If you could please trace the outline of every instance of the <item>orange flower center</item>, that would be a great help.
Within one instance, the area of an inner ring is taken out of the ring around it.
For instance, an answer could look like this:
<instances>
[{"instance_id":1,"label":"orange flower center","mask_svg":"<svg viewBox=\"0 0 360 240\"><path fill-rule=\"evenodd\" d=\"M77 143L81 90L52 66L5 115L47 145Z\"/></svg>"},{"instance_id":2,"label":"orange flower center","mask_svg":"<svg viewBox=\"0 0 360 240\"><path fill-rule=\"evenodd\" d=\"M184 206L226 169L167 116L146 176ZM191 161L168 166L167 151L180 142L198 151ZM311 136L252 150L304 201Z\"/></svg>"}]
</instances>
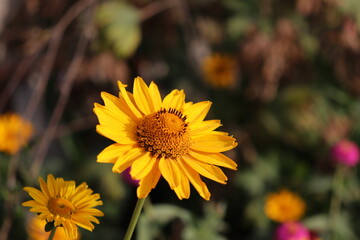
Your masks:
<instances>
[{"instance_id":1,"label":"orange flower center","mask_svg":"<svg viewBox=\"0 0 360 240\"><path fill-rule=\"evenodd\" d=\"M155 113L149 115L144 118L137 128L137 135L140 146L144 148L155 156L175 159L180 156L188 153L189 148L191 141L190 135L187 130L188 124L186 121L186 116L183 115L181 111L169 108L171 109L162 109Z\"/></svg>"},{"instance_id":2,"label":"orange flower center","mask_svg":"<svg viewBox=\"0 0 360 240\"><path fill-rule=\"evenodd\" d=\"M62 217L68 218L72 215L75 210L75 208L73 204L69 201L65 199L61 198L52 198L54 199L50 199L48 203L48 208L51 213L55 215L58 215Z\"/></svg>"}]
</instances>

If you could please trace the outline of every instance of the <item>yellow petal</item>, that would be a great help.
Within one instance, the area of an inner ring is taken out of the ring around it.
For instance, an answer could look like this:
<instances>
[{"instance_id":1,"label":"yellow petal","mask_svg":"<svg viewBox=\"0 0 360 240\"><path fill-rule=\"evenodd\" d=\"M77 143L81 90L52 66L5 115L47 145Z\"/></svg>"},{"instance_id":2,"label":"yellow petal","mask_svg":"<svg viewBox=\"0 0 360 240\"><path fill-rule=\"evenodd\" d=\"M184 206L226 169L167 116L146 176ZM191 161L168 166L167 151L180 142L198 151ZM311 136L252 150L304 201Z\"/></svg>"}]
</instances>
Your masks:
<instances>
[{"instance_id":1,"label":"yellow petal","mask_svg":"<svg viewBox=\"0 0 360 240\"><path fill-rule=\"evenodd\" d=\"M95 107L93 110L94 112L97 116L100 124L110 126L115 129L113 130L116 131L123 131L130 128L131 129L135 129L136 127L136 123L129 118L125 117L125 115L122 116L115 111L113 111L110 109L99 104L95 103L94 105Z\"/></svg>"},{"instance_id":2,"label":"yellow petal","mask_svg":"<svg viewBox=\"0 0 360 240\"><path fill-rule=\"evenodd\" d=\"M188 122L193 123L203 121L207 114L210 108L212 103L209 101L202 101L204 102L200 102L193 104L187 108L186 109L184 112L184 113L187 117Z\"/></svg>"},{"instance_id":3,"label":"yellow petal","mask_svg":"<svg viewBox=\"0 0 360 240\"><path fill-rule=\"evenodd\" d=\"M100 124L109 125L115 125L114 127L118 126L124 128L124 126L132 125L136 125L135 121L134 121L129 117L128 116L117 109L115 110L105 106L103 106L95 102L94 106L93 111L96 115L98 118Z\"/></svg>"},{"instance_id":4,"label":"yellow petal","mask_svg":"<svg viewBox=\"0 0 360 240\"><path fill-rule=\"evenodd\" d=\"M78 229L76 225L69 220L66 220L62 222L63 227L67 236L73 239L77 239L78 237Z\"/></svg>"},{"instance_id":5,"label":"yellow petal","mask_svg":"<svg viewBox=\"0 0 360 240\"><path fill-rule=\"evenodd\" d=\"M109 111L114 111L123 122L125 123L130 122L135 120L133 119L137 119L133 113L129 110L129 108L124 100L122 99L117 98L117 97L105 92L101 92L101 96L107 109L111 110Z\"/></svg>"},{"instance_id":6,"label":"yellow petal","mask_svg":"<svg viewBox=\"0 0 360 240\"><path fill-rule=\"evenodd\" d=\"M86 209L98 206L103 205L102 201L98 200L100 197L100 195L98 194L93 194L90 196L86 196L83 201L79 201L76 206L77 209Z\"/></svg>"},{"instance_id":7,"label":"yellow petal","mask_svg":"<svg viewBox=\"0 0 360 240\"><path fill-rule=\"evenodd\" d=\"M138 77L134 79L133 95L136 103L139 108L145 115L149 115L155 111L154 108L152 99L147 86L144 81L141 77Z\"/></svg>"},{"instance_id":8,"label":"yellow petal","mask_svg":"<svg viewBox=\"0 0 360 240\"><path fill-rule=\"evenodd\" d=\"M219 166L224 167L235 170L237 169L237 165L234 161L223 154L221 153L203 153L195 151L190 151L189 154L197 160L208 164L211 164Z\"/></svg>"},{"instance_id":9,"label":"yellow petal","mask_svg":"<svg viewBox=\"0 0 360 240\"><path fill-rule=\"evenodd\" d=\"M84 217L88 219L88 220L97 224L100 224L100 221L96 218L88 214L85 214Z\"/></svg>"},{"instance_id":10,"label":"yellow petal","mask_svg":"<svg viewBox=\"0 0 360 240\"><path fill-rule=\"evenodd\" d=\"M183 173L181 175L180 183L176 188L175 186L174 190L180 200L185 199L183 198L188 199L190 195L190 186L189 181L186 175L181 168L180 169Z\"/></svg>"},{"instance_id":11,"label":"yellow petal","mask_svg":"<svg viewBox=\"0 0 360 240\"><path fill-rule=\"evenodd\" d=\"M91 208L87 209L84 209L76 211L81 214L93 215L94 216L100 216L98 217L104 216L104 213L99 210L95 208Z\"/></svg>"},{"instance_id":12,"label":"yellow petal","mask_svg":"<svg viewBox=\"0 0 360 240\"><path fill-rule=\"evenodd\" d=\"M156 163L152 171L144 178L140 180L139 186L137 189L137 194L138 198L146 198L150 191L155 187L158 182L161 175L160 171L157 164Z\"/></svg>"},{"instance_id":13,"label":"yellow petal","mask_svg":"<svg viewBox=\"0 0 360 240\"><path fill-rule=\"evenodd\" d=\"M185 156L187 157L183 157L183 159L190 167L203 176L220 183L222 184L226 184L227 178L226 176L220 168L210 164L208 164L198 161L194 158L190 156Z\"/></svg>"},{"instance_id":14,"label":"yellow petal","mask_svg":"<svg viewBox=\"0 0 360 240\"><path fill-rule=\"evenodd\" d=\"M40 177L39 176L39 180L41 191L48 197L46 198L50 198L51 196L49 192L48 187L44 180Z\"/></svg>"},{"instance_id":15,"label":"yellow petal","mask_svg":"<svg viewBox=\"0 0 360 240\"><path fill-rule=\"evenodd\" d=\"M53 175L52 174L48 174L47 178L47 182L49 193L52 196L50 197L54 197L56 196L55 189L56 185L55 187L56 183L55 185L55 179Z\"/></svg>"},{"instance_id":16,"label":"yellow petal","mask_svg":"<svg viewBox=\"0 0 360 240\"><path fill-rule=\"evenodd\" d=\"M193 105L193 102L189 101L191 102L186 102L184 105L184 112L187 111L188 108Z\"/></svg>"},{"instance_id":17,"label":"yellow petal","mask_svg":"<svg viewBox=\"0 0 360 240\"><path fill-rule=\"evenodd\" d=\"M101 152L98 154L97 158L97 162L106 163L115 163L117 159L121 156L127 151L131 149L132 145L123 145L116 143L114 143L106 148Z\"/></svg>"},{"instance_id":18,"label":"yellow petal","mask_svg":"<svg viewBox=\"0 0 360 240\"><path fill-rule=\"evenodd\" d=\"M137 122L139 119L131 110L128 105L124 99L125 98L119 98L106 92L101 92L101 96L104 102L106 108L110 110L110 111L114 111L123 118L125 118L123 122L129 121L125 119L130 117L131 121ZM96 103L95 106L96 108Z\"/></svg>"},{"instance_id":19,"label":"yellow petal","mask_svg":"<svg viewBox=\"0 0 360 240\"><path fill-rule=\"evenodd\" d=\"M36 206L32 207L30 211L36 213L47 212L49 211L47 207L45 206Z\"/></svg>"},{"instance_id":20,"label":"yellow petal","mask_svg":"<svg viewBox=\"0 0 360 240\"><path fill-rule=\"evenodd\" d=\"M60 195L62 187L63 187L64 183L64 179L62 178L56 178L55 181L55 195L58 196L63 196L61 195Z\"/></svg>"},{"instance_id":21,"label":"yellow petal","mask_svg":"<svg viewBox=\"0 0 360 240\"><path fill-rule=\"evenodd\" d=\"M23 201L22 206L29 207L34 207L32 208L36 207L40 207L44 205L42 204L37 201L33 200L29 200L29 201L24 202Z\"/></svg>"},{"instance_id":22,"label":"yellow petal","mask_svg":"<svg viewBox=\"0 0 360 240\"><path fill-rule=\"evenodd\" d=\"M121 131L117 132L113 127L104 125L97 125L96 127L96 131L100 134L112 140L121 144L133 144L137 142L133 132L127 131Z\"/></svg>"},{"instance_id":23,"label":"yellow petal","mask_svg":"<svg viewBox=\"0 0 360 240\"><path fill-rule=\"evenodd\" d=\"M200 195L202 197L206 200L210 200L210 197L211 195L206 185L201 179L198 173L195 171L190 167L181 159L179 160L178 161L180 166L184 172L187 176L191 183L193 185Z\"/></svg>"},{"instance_id":24,"label":"yellow petal","mask_svg":"<svg viewBox=\"0 0 360 240\"><path fill-rule=\"evenodd\" d=\"M180 184L179 183L181 177L181 173L178 165L176 160L169 159L165 158L161 158L159 162L159 168L162 175L169 184L171 189L173 189Z\"/></svg>"},{"instance_id":25,"label":"yellow petal","mask_svg":"<svg viewBox=\"0 0 360 240\"><path fill-rule=\"evenodd\" d=\"M133 162L139 158L140 158L146 153L140 148L131 148L127 153L120 156L114 165L112 169L112 171L116 173L120 173L129 167L130 167Z\"/></svg>"},{"instance_id":26,"label":"yellow petal","mask_svg":"<svg viewBox=\"0 0 360 240\"><path fill-rule=\"evenodd\" d=\"M220 134L213 134L211 133L193 137L192 140L193 141L190 147L191 149L199 151L209 152L214 153L227 151L232 149L236 147L238 143L235 143L235 139L229 136L224 135Z\"/></svg>"},{"instance_id":27,"label":"yellow petal","mask_svg":"<svg viewBox=\"0 0 360 240\"><path fill-rule=\"evenodd\" d=\"M185 95L183 90L179 91L180 90L174 90L166 96L163 101L162 106L162 107L167 109L171 108L181 110L183 109L185 99Z\"/></svg>"},{"instance_id":28,"label":"yellow petal","mask_svg":"<svg viewBox=\"0 0 360 240\"><path fill-rule=\"evenodd\" d=\"M202 121L193 123L190 122L190 125L189 125L192 137L193 136L208 133L212 132L214 130L222 125L220 122L220 120L210 120L206 121Z\"/></svg>"},{"instance_id":29,"label":"yellow petal","mask_svg":"<svg viewBox=\"0 0 360 240\"><path fill-rule=\"evenodd\" d=\"M147 175L148 175L150 171L152 171L153 168L157 161L156 157L151 157L149 152L146 152L143 156L138 159L134 161L131 167L130 175L134 178L138 180L142 179L143 178Z\"/></svg>"},{"instance_id":30,"label":"yellow petal","mask_svg":"<svg viewBox=\"0 0 360 240\"><path fill-rule=\"evenodd\" d=\"M77 225L81 227L90 231L91 231L95 228L93 224L88 220L85 218L81 217L76 214L74 214L73 216L72 214L71 221L73 222Z\"/></svg>"},{"instance_id":31,"label":"yellow petal","mask_svg":"<svg viewBox=\"0 0 360 240\"><path fill-rule=\"evenodd\" d=\"M162 101L161 96L159 90L157 86L154 82L151 82L149 88L149 93L153 102L154 107L154 111L159 111L162 105Z\"/></svg>"},{"instance_id":32,"label":"yellow petal","mask_svg":"<svg viewBox=\"0 0 360 240\"><path fill-rule=\"evenodd\" d=\"M101 222L98 219L88 214L78 214L78 212L75 212L77 213L72 216L76 216L78 218L82 218L94 223L98 224Z\"/></svg>"},{"instance_id":33,"label":"yellow petal","mask_svg":"<svg viewBox=\"0 0 360 240\"><path fill-rule=\"evenodd\" d=\"M129 92L126 91L125 86L127 85L122 84L119 80L118 82L118 86L120 90L121 95L120 98L124 99L127 104L127 105L131 111L136 117L136 118L140 119L142 118L142 114L141 113L135 104L135 102L132 96Z\"/></svg>"}]
</instances>

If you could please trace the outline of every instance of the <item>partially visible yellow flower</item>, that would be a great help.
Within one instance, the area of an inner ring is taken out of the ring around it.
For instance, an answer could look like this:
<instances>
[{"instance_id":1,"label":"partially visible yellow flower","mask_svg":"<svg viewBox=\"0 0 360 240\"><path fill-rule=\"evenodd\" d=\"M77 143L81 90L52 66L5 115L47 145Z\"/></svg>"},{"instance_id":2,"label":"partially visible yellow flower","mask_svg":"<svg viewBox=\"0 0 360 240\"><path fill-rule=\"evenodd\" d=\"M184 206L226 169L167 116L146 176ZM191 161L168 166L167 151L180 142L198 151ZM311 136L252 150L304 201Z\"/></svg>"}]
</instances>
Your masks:
<instances>
[{"instance_id":1,"label":"partially visible yellow flower","mask_svg":"<svg viewBox=\"0 0 360 240\"><path fill-rule=\"evenodd\" d=\"M284 189L276 193L271 193L266 197L265 206L265 213L267 217L274 221L279 222L298 221L304 214L306 205L302 198L296 194L289 191Z\"/></svg>"},{"instance_id":2,"label":"partially visible yellow flower","mask_svg":"<svg viewBox=\"0 0 360 240\"><path fill-rule=\"evenodd\" d=\"M46 232L44 228L46 224L46 220L41 220L39 217L35 216L30 219L30 220L27 226L28 240L44 240L49 238L50 232ZM66 232L65 234L64 228L60 227L56 229L56 231L53 240L74 240L74 239L67 237ZM76 239L80 239L79 237Z\"/></svg>"},{"instance_id":3,"label":"partially visible yellow flower","mask_svg":"<svg viewBox=\"0 0 360 240\"><path fill-rule=\"evenodd\" d=\"M204 59L202 66L203 74L205 79L212 87L217 88L229 88L234 86L236 82L236 72L237 72L235 59L227 55L216 53L209 56Z\"/></svg>"},{"instance_id":4,"label":"partially visible yellow flower","mask_svg":"<svg viewBox=\"0 0 360 240\"><path fill-rule=\"evenodd\" d=\"M54 227L62 227L68 237L75 239L78 237L78 230L77 225L90 231L94 230L94 226L91 222L99 224L97 217L103 216L102 212L94 207L102 205L99 194L92 194L93 192L87 185L85 182L76 187L76 186L74 181L66 181L62 178L56 178L56 180L52 174L49 174L46 183L40 176L39 180L41 191L32 187L24 187L24 190L35 200L25 201L22 205L27 207L31 207L30 211L39 214L39 218L48 222L54 222Z\"/></svg>"},{"instance_id":5,"label":"partially visible yellow flower","mask_svg":"<svg viewBox=\"0 0 360 240\"><path fill-rule=\"evenodd\" d=\"M32 134L33 129L31 123L27 121L17 114L13 113L7 113L0 116L0 150L9 154L13 154L17 153L20 149L28 143Z\"/></svg>"},{"instance_id":6,"label":"partially visible yellow flower","mask_svg":"<svg viewBox=\"0 0 360 240\"><path fill-rule=\"evenodd\" d=\"M206 185L201 179L200 175L223 184L227 182L227 177L218 166L234 169L238 166L235 162L221 153L237 146L235 139L224 132L213 131L222 125L219 120L204 120L211 106L211 102L207 101L197 103L189 102L185 103L185 91L174 90L162 100L157 85L152 82L148 87L141 77L137 77L134 82L133 94L126 91L125 85L118 81L120 91L119 98L104 92L100 93L106 106L95 103L94 111L100 122L96 129L98 133L116 142L103 150L97 157L98 162L114 164L112 171L119 174L131 166L130 176L134 179L140 180L137 190L137 198L145 198L156 185L162 175L180 199L189 198L190 194L190 182L204 199L209 200L210 193Z\"/></svg>"}]
</instances>

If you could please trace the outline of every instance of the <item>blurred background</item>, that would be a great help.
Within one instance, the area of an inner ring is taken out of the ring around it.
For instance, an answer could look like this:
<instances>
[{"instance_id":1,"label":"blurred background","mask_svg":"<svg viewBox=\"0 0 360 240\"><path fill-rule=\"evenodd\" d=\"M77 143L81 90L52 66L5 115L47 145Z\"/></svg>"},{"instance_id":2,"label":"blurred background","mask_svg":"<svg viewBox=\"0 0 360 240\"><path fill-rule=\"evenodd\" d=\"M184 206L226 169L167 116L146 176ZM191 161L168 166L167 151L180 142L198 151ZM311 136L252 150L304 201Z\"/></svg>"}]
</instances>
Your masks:
<instances>
[{"instance_id":1,"label":"blurred background","mask_svg":"<svg viewBox=\"0 0 360 240\"><path fill-rule=\"evenodd\" d=\"M238 140L238 147L226 154L238 163L238 171L224 170L229 178L227 186L205 180L212 194L211 201L206 202L193 189L189 199L179 201L163 179L152 192L139 221L134 239L146 240L157 239L195 239L290 240L279 236L278 229L286 220L279 220L266 210L273 194L285 189L302 202L301 214L291 220L303 225L309 233L306 240L324 239L355 240L360 238L360 174L356 165L359 157L360 129L360 5L358 0L257 0L251 1L229 0L50 0L0 0L0 114L15 113L31 123L33 129L30 140L16 153L3 151L0 155L0 239L28 239L29 225L32 214L20 204L29 198L21 188L25 186L39 187L37 178L49 174L79 183L85 181L96 193L100 193L104 205L99 207L105 214L92 232L80 230L82 239L121 239L125 232L136 201L136 188L125 176L111 173L111 164L96 163L96 155L112 142L96 133L97 118L92 111L94 102L102 103L99 92L104 91L118 95L117 79L128 84L131 91L134 77L140 76L148 83L156 81L163 97L173 89L185 89L186 101L212 101L213 105L207 119L220 119L223 125L220 130L228 132ZM283 199L285 205L296 210L300 205ZM286 215L291 210L274 214ZM6 142L6 138L0 136L1 141Z\"/></svg>"}]
</instances>

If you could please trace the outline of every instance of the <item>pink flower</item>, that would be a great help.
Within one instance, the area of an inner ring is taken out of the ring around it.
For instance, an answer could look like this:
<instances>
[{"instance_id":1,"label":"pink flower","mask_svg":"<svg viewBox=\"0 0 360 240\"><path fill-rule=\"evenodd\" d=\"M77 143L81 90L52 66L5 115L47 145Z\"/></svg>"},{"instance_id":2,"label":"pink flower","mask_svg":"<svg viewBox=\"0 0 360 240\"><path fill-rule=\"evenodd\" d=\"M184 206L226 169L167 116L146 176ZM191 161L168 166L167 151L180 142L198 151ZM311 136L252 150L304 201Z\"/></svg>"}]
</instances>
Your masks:
<instances>
[{"instance_id":1,"label":"pink flower","mask_svg":"<svg viewBox=\"0 0 360 240\"><path fill-rule=\"evenodd\" d=\"M275 232L275 240L310 240L310 234L309 230L300 223L298 222L287 222L278 226Z\"/></svg>"},{"instance_id":2,"label":"pink flower","mask_svg":"<svg viewBox=\"0 0 360 240\"><path fill-rule=\"evenodd\" d=\"M360 153L359 148L356 143L353 142L349 140L342 140L333 145L331 149L331 156L334 161L341 164L351 167L355 166L359 161L359 157Z\"/></svg>"}]
</instances>

